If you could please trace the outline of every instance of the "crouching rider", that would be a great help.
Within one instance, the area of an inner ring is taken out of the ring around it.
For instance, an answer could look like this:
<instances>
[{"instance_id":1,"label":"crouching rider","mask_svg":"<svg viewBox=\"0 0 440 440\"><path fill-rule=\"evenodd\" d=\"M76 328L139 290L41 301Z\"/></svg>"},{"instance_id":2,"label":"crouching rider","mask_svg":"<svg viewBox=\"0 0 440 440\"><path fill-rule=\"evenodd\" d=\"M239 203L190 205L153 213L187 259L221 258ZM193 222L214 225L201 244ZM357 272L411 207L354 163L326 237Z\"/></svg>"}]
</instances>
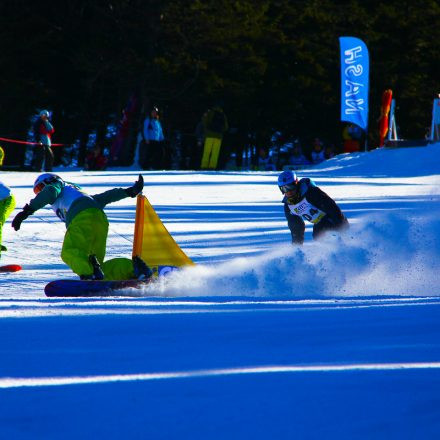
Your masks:
<instances>
[{"instance_id":1,"label":"crouching rider","mask_svg":"<svg viewBox=\"0 0 440 440\"><path fill-rule=\"evenodd\" d=\"M149 279L153 272L137 255L131 260L127 258L115 258L104 262L109 223L106 215L103 210L106 205L130 197L135 197L142 191L144 182L141 174L132 187L126 188L115 188L92 196L83 191L78 185L65 181L56 174L44 173L37 178L34 184L34 192L36 196L15 217L12 222L12 226L17 232L20 228L21 223L36 211L49 204L57 215L66 225L67 230L64 237L61 255L62 260L82 279L97 280L124 280L136 278L141 279Z\"/></svg>"},{"instance_id":2,"label":"crouching rider","mask_svg":"<svg viewBox=\"0 0 440 440\"><path fill-rule=\"evenodd\" d=\"M292 243L302 245L304 241L305 225L305 220L313 224L313 239L315 240L321 237L325 232L335 230L340 230L348 228L349 224L347 219L335 201L317 186L311 179L307 178L298 179L295 171L285 171L278 176L278 185L284 197L282 201L284 204L284 211L291 233Z\"/></svg>"}]
</instances>

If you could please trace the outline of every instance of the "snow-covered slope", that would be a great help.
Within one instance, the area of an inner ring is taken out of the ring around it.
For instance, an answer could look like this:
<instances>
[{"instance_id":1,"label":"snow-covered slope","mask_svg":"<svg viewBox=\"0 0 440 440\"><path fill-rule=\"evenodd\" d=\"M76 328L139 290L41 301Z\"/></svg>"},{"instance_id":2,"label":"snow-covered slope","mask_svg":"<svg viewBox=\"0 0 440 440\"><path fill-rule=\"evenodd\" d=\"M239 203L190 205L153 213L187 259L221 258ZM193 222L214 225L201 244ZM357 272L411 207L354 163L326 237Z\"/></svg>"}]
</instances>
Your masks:
<instances>
[{"instance_id":1,"label":"snow-covered slope","mask_svg":"<svg viewBox=\"0 0 440 440\"><path fill-rule=\"evenodd\" d=\"M43 287L50 279L75 277L59 258L65 228L48 208L25 220L19 233L12 230L9 218L2 235L9 252L2 254L2 264L21 262L24 270L15 274L0 274L0 438L33 439L108 438L201 439L368 438L383 439L437 438L440 434L438 397L440 389L440 290L436 276L440 265L439 210L440 188L440 145L426 147L342 155L300 174L312 178L339 203L352 224L347 234L333 234L317 244L306 229L306 244L301 248L292 247L276 183L277 173L231 172L144 172L146 195L177 242L198 266L170 276L154 288L159 297L65 300L44 298ZM131 198L105 208L111 224L107 256L130 256L135 206ZM92 194L134 182L139 171L118 169L95 173L62 169L56 171L66 180L75 181ZM31 198L35 173L2 172L1 180L13 188L19 209Z\"/></svg>"},{"instance_id":2,"label":"snow-covered slope","mask_svg":"<svg viewBox=\"0 0 440 440\"><path fill-rule=\"evenodd\" d=\"M276 182L276 173L227 172L213 173L187 172L143 172L146 183L144 192L169 230L187 254L199 265L195 268L173 276L159 286L162 295L195 296L225 295L306 297L317 296L404 294L427 295L440 293L436 280L436 263L440 254L439 229L440 163L439 146L393 150L377 150L367 153L341 155L301 174L311 177L339 203L353 227L343 236L334 234L320 243L311 243L310 227L307 231L307 244L302 248L292 248ZM2 290L10 295L41 297L44 285L47 281L58 278L75 277L59 258L65 228L48 207L26 220L19 232L14 232L7 222L3 235L9 251L3 255L3 263L23 263L24 272L1 276ZM108 257L130 256L134 222L135 203L131 198L106 207L111 226L108 242ZM75 181L92 194L117 186L127 187L136 179L137 171L84 172L58 170L65 180ZM19 210L31 197L35 173L3 173L2 179L14 189ZM413 177L401 177L412 171Z\"/></svg>"}]
</instances>

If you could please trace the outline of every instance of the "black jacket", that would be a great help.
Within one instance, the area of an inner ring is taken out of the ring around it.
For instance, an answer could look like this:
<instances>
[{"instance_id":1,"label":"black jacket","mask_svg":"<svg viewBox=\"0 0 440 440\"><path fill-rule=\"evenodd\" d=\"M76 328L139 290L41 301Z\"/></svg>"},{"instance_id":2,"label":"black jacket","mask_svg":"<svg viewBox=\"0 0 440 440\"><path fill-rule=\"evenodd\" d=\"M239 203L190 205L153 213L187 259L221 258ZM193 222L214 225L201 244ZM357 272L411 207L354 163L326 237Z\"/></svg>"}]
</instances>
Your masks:
<instances>
[{"instance_id":1,"label":"black jacket","mask_svg":"<svg viewBox=\"0 0 440 440\"><path fill-rule=\"evenodd\" d=\"M308 178L303 178L298 182L299 188L299 194L297 200L293 201L288 201L286 196L283 200L285 214L291 234L293 243L300 244L304 242L305 223L303 218L297 214L293 214L289 208L289 204L296 204L305 199L315 207L326 214L320 221L313 226L314 234L314 239L320 233L325 230L334 229L338 229L348 224L348 222L341 210L334 200L318 187Z\"/></svg>"}]
</instances>

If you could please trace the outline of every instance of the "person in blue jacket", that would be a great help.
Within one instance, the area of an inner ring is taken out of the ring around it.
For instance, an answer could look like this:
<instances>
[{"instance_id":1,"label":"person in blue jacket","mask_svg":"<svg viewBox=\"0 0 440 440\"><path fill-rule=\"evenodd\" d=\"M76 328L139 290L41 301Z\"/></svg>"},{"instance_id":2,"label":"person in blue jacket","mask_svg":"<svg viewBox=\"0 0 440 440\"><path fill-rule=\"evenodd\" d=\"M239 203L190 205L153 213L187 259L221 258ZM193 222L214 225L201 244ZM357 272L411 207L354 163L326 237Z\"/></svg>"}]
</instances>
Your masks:
<instances>
[{"instance_id":1,"label":"person in blue jacket","mask_svg":"<svg viewBox=\"0 0 440 440\"><path fill-rule=\"evenodd\" d=\"M319 188L315 184L311 179L307 178L298 179L295 172L289 170L281 173L278 178L278 185L284 196L283 201L285 214L292 237L292 243L301 245L304 241L305 225L305 220L313 224L313 239L319 238L327 231L347 228L349 224L347 219L335 201Z\"/></svg>"},{"instance_id":2,"label":"person in blue jacket","mask_svg":"<svg viewBox=\"0 0 440 440\"><path fill-rule=\"evenodd\" d=\"M141 165L143 169L151 168L156 170L164 168L165 162L165 155L166 155L163 131L159 116L159 111L157 107L153 107L149 116L146 117L142 132L142 140L140 153Z\"/></svg>"}]
</instances>

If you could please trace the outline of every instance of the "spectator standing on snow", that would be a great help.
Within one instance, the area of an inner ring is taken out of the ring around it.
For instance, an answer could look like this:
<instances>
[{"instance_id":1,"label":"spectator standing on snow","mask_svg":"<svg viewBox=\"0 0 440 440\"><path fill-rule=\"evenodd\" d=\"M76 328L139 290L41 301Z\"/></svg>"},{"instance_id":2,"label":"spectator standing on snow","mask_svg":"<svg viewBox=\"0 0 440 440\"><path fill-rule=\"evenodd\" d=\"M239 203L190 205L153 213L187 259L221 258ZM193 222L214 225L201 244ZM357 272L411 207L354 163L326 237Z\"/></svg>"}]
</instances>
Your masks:
<instances>
[{"instance_id":1,"label":"spectator standing on snow","mask_svg":"<svg viewBox=\"0 0 440 440\"><path fill-rule=\"evenodd\" d=\"M311 179L307 178L298 179L295 171L285 171L278 176L278 185L283 195L284 210L290 231L291 231L292 243L301 245L304 241L305 225L305 220L313 224L313 238L314 240L322 236L326 231L343 229L348 227L348 221L335 201L323 191L315 185Z\"/></svg>"},{"instance_id":2,"label":"spectator standing on snow","mask_svg":"<svg viewBox=\"0 0 440 440\"><path fill-rule=\"evenodd\" d=\"M310 164L309 160L306 158L302 151L301 146L298 142L296 143L295 143L293 148L292 153L289 157L288 162L288 164L292 166L293 167L297 167L299 168Z\"/></svg>"},{"instance_id":3,"label":"spectator standing on snow","mask_svg":"<svg viewBox=\"0 0 440 440\"><path fill-rule=\"evenodd\" d=\"M335 155L335 150L334 145L330 144L328 146L327 144L325 148L324 155L326 160L333 158L336 154Z\"/></svg>"},{"instance_id":4,"label":"spectator standing on snow","mask_svg":"<svg viewBox=\"0 0 440 440\"><path fill-rule=\"evenodd\" d=\"M97 143L90 152L86 155L85 165L84 169L92 171L103 170L107 167L107 158L102 151L102 147Z\"/></svg>"},{"instance_id":5,"label":"spectator standing on snow","mask_svg":"<svg viewBox=\"0 0 440 440\"><path fill-rule=\"evenodd\" d=\"M324 161L325 159L324 151L322 143L320 139L319 138L315 138L313 142L313 148L311 154L311 158L312 164L318 164Z\"/></svg>"},{"instance_id":6,"label":"spectator standing on snow","mask_svg":"<svg viewBox=\"0 0 440 440\"><path fill-rule=\"evenodd\" d=\"M52 171L54 159L54 155L51 146L51 137L55 130L49 119L50 115L48 110L42 110L33 126L34 137L37 144L34 149L34 169L37 171L43 171L43 162L44 162L44 171Z\"/></svg>"},{"instance_id":7,"label":"spectator standing on snow","mask_svg":"<svg viewBox=\"0 0 440 440\"><path fill-rule=\"evenodd\" d=\"M165 149L164 137L162 127L159 116L159 111L157 107L153 107L149 115L145 118L142 133L141 152L140 150L141 165L143 169L162 169L164 165L166 152Z\"/></svg>"},{"instance_id":8,"label":"spectator standing on snow","mask_svg":"<svg viewBox=\"0 0 440 440\"><path fill-rule=\"evenodd\" d=\"M218 161L220 150L224 135L228 129L228 122L224 112L220 105L216 105L205 112L202 119L204 138L204 144L201 165L201 169L216 169L218 165Z\"/></svg>"},{"instance_id":9,"label":"spectator standing on snow","mask_svg":"<svg viewBox=\"0 0 440 440\"><path fill-rule=\"evenodd\" d=\"M363 135L363 131L360 127L355 124L348 123L344 127L342 132L343 144L343 153L351 153L360 151L360 147L361 141Z\"/></svg>"},{"instance_id":10,"label":"spectator standing on snow","mask_svg":"<svg viewBox=\"0 0 440 440\"><path fill-rule=\"evenodd\" d=\"M258 152L258 157L257 170L262 171L275 171L276 169L275 165L272 160L272 159L268 154L267 150L265 148L261 147Z\"/></svg>"}]
</instances>

